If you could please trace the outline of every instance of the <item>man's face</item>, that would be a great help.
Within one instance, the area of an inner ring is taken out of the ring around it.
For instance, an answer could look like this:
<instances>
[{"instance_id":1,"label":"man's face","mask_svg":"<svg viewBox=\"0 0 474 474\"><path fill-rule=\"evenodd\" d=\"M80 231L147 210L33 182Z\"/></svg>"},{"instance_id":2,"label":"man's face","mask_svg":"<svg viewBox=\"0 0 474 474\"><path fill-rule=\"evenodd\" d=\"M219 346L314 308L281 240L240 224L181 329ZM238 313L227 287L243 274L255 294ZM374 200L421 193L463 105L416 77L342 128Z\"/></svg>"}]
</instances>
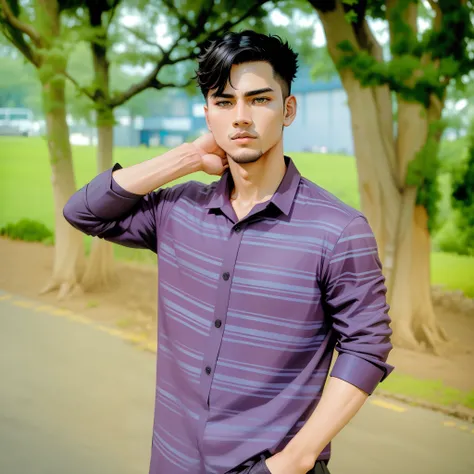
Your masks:
<instances>
[{"instance_id":1,"label":"man's face","mask_svg":"<svg viewBox=\"0 0 474 474\"><path fill-rule=\"evenodd\" d=\"M227 154L231 159L240 164L251 163L256 161L281 141L284 126L288 126L293 120L296 109L296 101L292 95L283 101L281 84L274 76L272 66L268 63L261 61L250 62L232 66L230 75L230 79L221 95L217 97L216 90L209 91L205 110L207 124L217 143Z\"/></svg>"}]
</instances>

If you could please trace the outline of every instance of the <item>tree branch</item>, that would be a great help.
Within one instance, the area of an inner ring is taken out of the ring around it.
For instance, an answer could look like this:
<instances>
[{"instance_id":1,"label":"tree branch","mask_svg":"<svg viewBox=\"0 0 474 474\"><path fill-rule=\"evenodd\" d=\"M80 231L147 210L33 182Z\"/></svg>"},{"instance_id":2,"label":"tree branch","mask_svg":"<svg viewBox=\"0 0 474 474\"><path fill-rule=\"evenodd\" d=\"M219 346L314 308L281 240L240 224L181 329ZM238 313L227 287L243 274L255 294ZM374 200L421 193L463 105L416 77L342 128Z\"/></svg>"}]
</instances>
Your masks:
<instances>
[{"instance_id":1,"label":"tree branch","mask_svg":"<svg viewBox=\"0 0 474 474\"><path fill-rule=\"evenodd\" d=\"M124 25L120 25L124 28L145 44L155 47L159 48L159 49L163 55L164 51L162 47L156 42L151 41L141 32L131 27L128 27Z\"/></svg>"},{"instance_id":2,"label":"tree branch","mask_svg":"<svg viewBox=\"0 0 474 474\"><path fill-rule=\"evenodd\" d=\"M133 85L121 94L111 99L110 104L113 108L120 106L137 94L148 88L164 88L160 85L163 84L157 80L157 76L162 67L197 57L199 53L192 52L188 55L180 58L170 59L171 54L182 37L178 37L168 51L166 51L151 72L139 82ZM251 15L268 0L257 0L248 11L234 22L230 21L225 22L217 29L207 34L206 39L216 36L223 31L231 28L243 21ZM190 29L185 38L190 41L202 34L201 30L196 30L186 19L182 22L189 25ZM169 4L168 0L164 3L176 12L176 7ZM209 10L206 19L211 14ZM204 39L200 44L202 45L205 41Z\"/></svg>"},{"instance_id":3,"label":"tree branch","mask_svg":"<svg viewBox=\"0 0 474 474\"><path fill-rule=\"evenodd\" d=\"M95 98L93 94L92 94L86 89L81 86L80 85L69 73L65 71L63 74L77 89L78 90L85 95L94 102L95 102Z\"/></svg>"},{"instance_id":4,"label":"tree branch","mask_svg":"<svg viewBox=\"0 0 474 474\"><path fill-rule=\"evenodd\" d=\"M397 183L396 159L394 137L393 116L393 106L391 93L389 85L385 84L373 88L374 96L384 149L388 158L391 174ZM383 62L383 51L381 46L375 37L366 19L364 19L358 30L359 44L365 48L378 62Z\"/></svg>"},{"instance_id":5,"label":"tree branch","mask_svg":"<svg viewBox=\"0 0 474 474\"><path fill-rule=\"evenodd\" d=\"M348 41L356 52L360 49L358 42L352 27L345 19L345 13L341 2L333 0L329 2L318 0L309 0L309 2L317 11L325 33L328 51L335 65L337 66L343 54L340 50L338 46L342 41ZM340 71L341 79L343 79L344 72Z\"/></svg>"},{"instance_id":6,"label":"tree branch","mask_svg":"<svg viewBox=\"0 0 474 474\"><path fill-rule=\"evenodd\" d=\"M22 22L15 16L11 10L7 0L0 0L0 3L2 7L3 14L7 22L14 28L20 31L30 37L30 38L37 47L42 47L42 40L40 36L36 30L30 25L26 24Z\"/></svg>"},{"instance_id":7,"label":"tree branch","mask_svg":"<svg viewBox=\"0 0 474 474\"><path fill-rule=\"evenodd\" d=\"M171 1L167 0L163 0L164 5L168 7L169 10L173 12L174 16L175 14L179 21L179 22L186 25L190 31L193 30L193 26L184 15L181 15L178 9L175 4Z\"/></svg>"},{"instance_id":8,"label":"tree branch","mask_svg":"<svg viewBox=\"0 0 474 474\"><path fill-rule=\"evenodd\" d=\"M156 88L154 84L158 83L156 78L161 68L170 63L169 57L176 46L180 38L178 37L168 51L164 53L161 59L155 66L152 71L139 82L131 86L123 93L111 99L110 106L113 108L120 106L131 98L149 87Z\"/></svg>"},{"instance_id":9,"label":"tree branch","mask_svg":"<svg viewBox=\"0 0 474 474\"><path fill-rule=\"evenodd\" d=\"M197 37L201 33L205 31L205 26L212 12L214 5L214 0L208 0L207 7L202 9L199 14L195 24L189 31L188 36Z\"/></svg>"},{"instance_id":10,"label":"tree branch","mask_svg":"<svg viewBox=\"0 0 474 474\"><path fill-rule=\"evenodd\" d=\"M108 32L113 19L117 10L118 5L119 7L120 1L121 0L114 0L114 1L111 7L106 27L106 31Z\"/></svg>"},{"instance_id":11,"label":"tree branch","mask_svg":"<svg viewBox=\"0 0 474 474\"><path fill-rule=\"evenodd\" d=\"M309 2L314 8L322 13L327 13L336 9L336 0L310 0Z\"/></svg>"},{"instance_id":12,"label":"tree branch","mask_svg":"<svg viewBox=\"0 0 474 474\"><path fill-rule=\"evenodd\" d=\"M11 33L8 27L13 28L10 24L4 24L3 33L7 40L31 63L38 68L41 64L40 58L37 54L24 40L23 36L19 34L21 41L17 41Z\"/></svg>"},{"instance_id":13,"label":"tree branch","mask_svg":"<svg viewBox=\"0 0 474 474\"><path fill-rule=\"evenodd\" d=\"M214 7L214 0L207 0L207 4L205 8L202 8L202 9L199 14L196 23L196 29L200 29L200 28L204 29L204 26L208 19Z\"/></svg>"},{"instance_id":14,"label":"tree branch","mask_svg":"<svg viewBox=\"0 0 474 474\"><path fill-rule=\"evenodd\" d=\"M228 30L232 28L246 19L258 10L261 6L265 4L269 0L259 0L254 2L252 6L244 15L239 18L234 22L228 21L223 24L217 29L208 35L210 36L215 36L226 30Z\"/></svg>"},{"instance_id":15,"label":"tree branch","mask_svg":"<svg viewBox=\"0 0 474 474\"><path fill-rule=\"evenodd\" d=\"M434 0L428 0L428 2L430 6L436 14L435 18L433 22L433 28L437 30L440 28L443 14L440 5Z\"/></svg>"},{"instance_id":16,"label":"tree branch","mask_svg":"<svg viewBox=\"0 0 474 474\"><path fill-rule=\"evenodd\" d=\"M356 32L357 37L360 47L364 49L379 62L383 62L383 50L380 44L374 35L365 18Z\"/></svg>"}]
</instances>

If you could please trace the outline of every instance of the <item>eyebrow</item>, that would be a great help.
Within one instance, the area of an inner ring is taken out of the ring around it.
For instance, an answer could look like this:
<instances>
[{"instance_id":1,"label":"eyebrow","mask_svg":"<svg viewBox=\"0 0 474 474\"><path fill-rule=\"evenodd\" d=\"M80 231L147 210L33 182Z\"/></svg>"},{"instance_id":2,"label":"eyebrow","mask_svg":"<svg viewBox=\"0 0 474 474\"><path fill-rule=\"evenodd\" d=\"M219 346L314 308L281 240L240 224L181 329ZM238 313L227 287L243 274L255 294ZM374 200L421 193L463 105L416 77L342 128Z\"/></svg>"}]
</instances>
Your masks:
<instances>
[{"instance_id":1,"label":"eyebrow","mask_svg":"<svg viewBox=\"0 0 474 474\"><path fill-rule=\"evenodd\" d=\"M264 88L246 92L243 97L249 97L269 92L273 92L275 91L271 88L267 87L268 88ZM233 98L236 96L233 94L225 93L219 94L218 95L217 92L211 95L212 98Z\"/></svg>"}]
</instances>

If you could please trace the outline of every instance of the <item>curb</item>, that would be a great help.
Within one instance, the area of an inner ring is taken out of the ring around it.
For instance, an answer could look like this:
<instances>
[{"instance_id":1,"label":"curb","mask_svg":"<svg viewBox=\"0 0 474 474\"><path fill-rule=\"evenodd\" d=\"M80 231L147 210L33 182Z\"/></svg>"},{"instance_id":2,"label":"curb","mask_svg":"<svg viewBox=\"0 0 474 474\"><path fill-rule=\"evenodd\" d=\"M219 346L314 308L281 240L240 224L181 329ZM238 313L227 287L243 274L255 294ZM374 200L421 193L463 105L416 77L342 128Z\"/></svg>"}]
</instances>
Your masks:
<instances>
[{"instance_id":1,"label":"curb","mask_svg":"<svg viewBox=\"0 0 474 474\"><path fill-rule=\"evenodd\" d=\"M409 405L427 409L447 415L467 422L474 423L474 410L461 406L446 406L407 396L376 389L374 394L381 397L402 402Z\"/></svg>"}]
</instances>

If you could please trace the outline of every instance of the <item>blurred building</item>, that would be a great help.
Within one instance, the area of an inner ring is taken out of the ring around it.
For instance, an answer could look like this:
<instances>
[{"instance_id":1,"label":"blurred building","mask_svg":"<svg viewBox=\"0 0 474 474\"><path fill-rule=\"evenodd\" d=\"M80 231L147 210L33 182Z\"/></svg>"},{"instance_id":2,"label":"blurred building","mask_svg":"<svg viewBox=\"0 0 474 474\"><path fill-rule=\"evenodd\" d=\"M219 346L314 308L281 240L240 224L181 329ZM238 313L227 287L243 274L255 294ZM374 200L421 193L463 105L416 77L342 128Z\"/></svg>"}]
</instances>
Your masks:
<instances>
[{"instance_id":1,"label":"blurred building","mask_svg":"<svg viewBox=\"0 0 474 474\"><path fill-rule=\"evenodd\" d=\"M330 81L313 81L310 76L309 68L302 68L292 88L292 92L296 97L298 106L296 118L292 125L285 129L284 136L285 151L308 151L353 154L352 134L350 112L347 102L347 96L339 78L335 78Z\"/></svg>"},{"instance_id":2,"label":"blurred building","mask_svg":"<svg viewBox=\"0 0 474 474\"><path fill-rule=\"evenodd\" d=\"M0 135L19 136L28 136L34 134L36 127L33 113L30 109L17 107L13 107L9 108L0 108Z\"/></svg>"}]
</instances>

